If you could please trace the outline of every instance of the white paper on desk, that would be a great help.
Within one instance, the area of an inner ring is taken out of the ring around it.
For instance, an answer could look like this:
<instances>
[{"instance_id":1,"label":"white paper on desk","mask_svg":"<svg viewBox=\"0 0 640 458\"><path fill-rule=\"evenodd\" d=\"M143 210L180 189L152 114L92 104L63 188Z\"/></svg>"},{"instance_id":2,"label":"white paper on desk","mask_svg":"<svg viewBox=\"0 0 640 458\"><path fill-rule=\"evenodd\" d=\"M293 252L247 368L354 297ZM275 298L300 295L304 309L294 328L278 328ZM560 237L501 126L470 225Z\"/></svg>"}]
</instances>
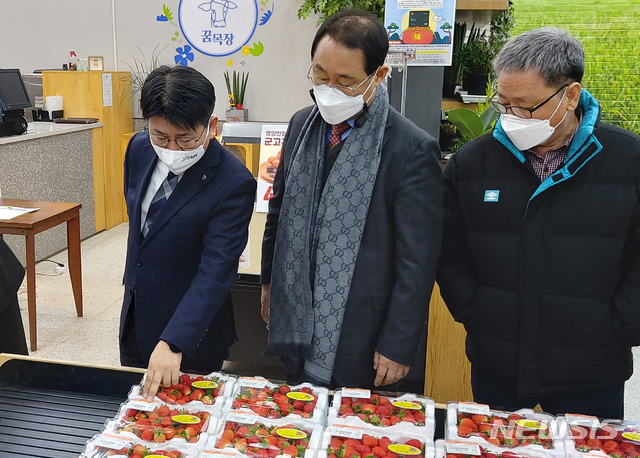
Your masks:
<instances>
[{"instance_id":1,"label":"white paper on desk","mask_svg":"<svg viewBox=\"0 0 640 458\"><path fill-rule=\"evenodd\" d=\"M39 208L27 208L17 207L19 208L4 206L0 206L0 220L9 220L35 211Z\"/></svg>"},{"instance_id":2,"label":"white paper on desk","mask_svg":"<svg viewBox=\"0 0 640 458\"><path fill-rule=\"evenodd\" d=\"M112 73L104 73L102 76L103 103L103 107L108 107L113 105L112 82Z\"/></svg>"}]
</instances>

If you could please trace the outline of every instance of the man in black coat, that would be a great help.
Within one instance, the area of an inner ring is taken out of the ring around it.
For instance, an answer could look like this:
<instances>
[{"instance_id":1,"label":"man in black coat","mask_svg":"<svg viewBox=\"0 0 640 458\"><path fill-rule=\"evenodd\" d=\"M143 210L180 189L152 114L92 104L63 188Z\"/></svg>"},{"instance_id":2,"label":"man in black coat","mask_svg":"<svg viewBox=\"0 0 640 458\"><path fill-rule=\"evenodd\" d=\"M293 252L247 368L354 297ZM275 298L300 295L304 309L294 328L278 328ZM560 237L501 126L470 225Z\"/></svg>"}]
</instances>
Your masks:
<instances>
[{"instance_id":1,"label":"man in black coat","mask_svg":"<svg viewBox=\"0 0 640 458\"><path fill-rule=\"evenodd\" d=\"M463 323L467 331L466 352L472 364L471 379L475 401L510 410L541 404L543 410L555 414L568 412L623 419L624 383L632 374L632 346L640 345L640 137L599 120L600 104L580 84L584 71L584 53L581 43L560 29L544 28L518 35L502 49L493 64L498 75L497 95L490 103L501 115L492 135L486 135L463 147L445 168L445 219L442 251L437 278L444 299L455 320Z\"/></svg>"},{"instance_id":2,"label":"man in black coat","mask_svg":"<svg viewBox=\"0 0 640 458\"><path fill-rule=\"evenodd\" d=\"M316 34L311 51L312 63L309 73L315 105L301 110L292 117L284 142L270 202L262 250L263 315L270 328L268 355L281 357L291 383L303 380L330 386L393 386L407 374L423 337L441 239L442 209L442 186L438 142L390 107L383 82L389 69L383 64L389 46L385 29L373 15L357 11L342 11L327 19Z\"/></svg>"},{"instance_id":3,"label":"man in black coat","mask_svg":"<svg viewBox=\"0 0 640 458\"><path fill-rule=\"evenodd\" d=\"M17 297L17 293L24 277L25 271L21 264L4 240L0 237L0 353L28 354L27 345Z\"/></svg>"}]
</instances>

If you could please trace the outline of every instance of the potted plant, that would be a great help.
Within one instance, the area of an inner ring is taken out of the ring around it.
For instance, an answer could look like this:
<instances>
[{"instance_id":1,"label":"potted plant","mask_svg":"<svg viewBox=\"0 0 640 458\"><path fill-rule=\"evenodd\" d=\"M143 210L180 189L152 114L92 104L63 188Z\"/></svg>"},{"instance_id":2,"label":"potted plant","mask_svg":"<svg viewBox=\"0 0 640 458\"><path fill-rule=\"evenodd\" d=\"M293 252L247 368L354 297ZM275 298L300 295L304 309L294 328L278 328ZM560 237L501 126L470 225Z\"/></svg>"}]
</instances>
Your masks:
<instances>
[{"instance_id":1,"label":"potted plant","mask_svg":"<svg viewBox=\"0 0 640 458\"><path fill-rule=\"evenodd\" d=\"M468 37L462 49L461 57L464 67L468 93L471 95L484 95L486 86L492 71L492 63L495 53L491 48L485 32L481 32L480 29L475 28L475 24L473 24Z\"/></svg>"},{"instance_id":2,"label":"potted plant","mask_svg":"<svg viewBox=\"0 0 640 458\"><path fill-rule=\"evenodd\" d=\"M462 58L462 54L467 27L466 23L459 23L455 23L452 52L452 61L451 66L445 67L444 71L443 94L443 98L453 98L455 94L455 90L458 85L461 84L464 72L464 64Z\"/></svg>"},{"instance_id":3,"label":"potted plant","mask_svg":"<svg viewBox=\"0 0 640 458\"><path fill-rule=\"evenodd\" d=\"M224 72L225 80L229 96L229 107L226 111L226 121L244 122L248 121L248 109L244 108L244 100L249 73L242 72L241 74L234 71L231 78L230 77L229 72Z\"/></svg>"},{"instance_id":4,"label":"potted plant","mask_svg":"<svg viewBox=\"0 0 640 458\"><path fill-rule=\"evenodd\" d=\"M441 151L444 152L449 151L453 147L455 140L457 131L457 127L452 123L447 121L443 121L440 125L440 130L439 143Z\"/></svg>"},{"instance_id":5,"label":"potted plant","mask_svg":"<svg viewBox=\"0 0 640 458\"><path fill-rule=\"evenodd\" d=\"M130 76L122 77L132 84L132 90L131 95L133 102L133 117L137 119L142 118L140 103L141 90L147 77L152 71L161 66L159 55L166 49L168 45L158 51L159 44L152 50L149 60L138 46L137 48L142 58L139 59L131 53L132 65L128 62L120 61L129 67L131 74Z\"/></svg>"}]
</instances>

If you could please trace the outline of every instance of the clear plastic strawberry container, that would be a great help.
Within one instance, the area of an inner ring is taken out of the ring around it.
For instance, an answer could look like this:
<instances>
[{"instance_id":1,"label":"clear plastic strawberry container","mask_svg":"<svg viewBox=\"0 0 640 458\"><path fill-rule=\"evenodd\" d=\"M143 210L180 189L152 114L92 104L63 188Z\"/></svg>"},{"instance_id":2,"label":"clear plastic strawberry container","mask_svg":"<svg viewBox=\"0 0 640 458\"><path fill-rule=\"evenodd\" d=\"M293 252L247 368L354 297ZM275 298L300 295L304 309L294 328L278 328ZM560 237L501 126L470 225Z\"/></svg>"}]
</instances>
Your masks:
<instances>
[{"instance_id":1,"label":"clear plastic strawberry container","mask_svg":"<svg viewBox=\"0 0 640 458\"><path fill-rule=\"evenodd\" d=\"M190 407L171 405L159 402L147 402L143 400L130 400L122 405L115 419L107 422L105 432L124 436L145 445L170 444L190 444L201 452L206 445L209 435L209 430L214 431L221 412L209 406L196 406Z\"/></svg>"},{"instance_id":2,"label":"clear plastic strawberry container","mask_svg":"<svg viewBox=\"0 0 640 458\"><path fill-rule=\"evenodd\" d=\"M300 419L320 424L325 424L328 403L329 391L325 388L315 386L308 383L293 386L289 385L272 383L263 378L257 377L252 378L244 377L237 380L233 394L226 402L223 413L228 413L232 410L251 411L263 418L287 418L291 420Z\"/></svg>"},{"instance_id":3,"label":"clear plastic strawberry container","mask_svg":"<svg viewBox=\"0 0 640 458\"><path fill-rule=\"evenodd\" d=\"M640 458L640 422L626 422L618 420L607 420L601 421L596 417L568 414L557 419L566 426L567 432L565 446L567 458Z\"/></svg>"},{"instance_id":4,"label":"clear plastic strawberry container","mask_svg":"<svg viewBox=\"0 0 640 458\"><path fill-rule=\"evenodd\" d=\"M328 414L329 422L339 422L347 425L380 428L385 429L394 428L398 425L407 426L429 430L432 439L435 431L435 404L433 400L425 397L413 394L406 394L396 397L390 397L372 393L368 390L358 390L347 388L343 388L336 391Z\"/></svg>"},{"instance_id":5,"label":"clear plastic strawberry container","mask_svg":"<svg viewBox=\"0 0 640 458\"><path fill-rule=\"evenodd\" d=\"M402 426L393 431L389 429L383 431L379 428L369 428L342 424L338 422L329 424L324 433L320 451L318 453L318 458L367 458L371 457L380 458L434 458L434 446L432 438L427 436L424 431L420 432L408 425Z\"/></svg>"},{"instance_id":6,"label":"clear plastic strawberry container","mask_svg":"<svg viewBox=\"0 0 640 458\"><path fill-rule=\"evenodd\" d=\"M291 420L287 418L275 419L265 419L252 412L232 411L221 423L215 434L210 437L203 456L212 457L216 455L240 458L273 458L284 456L291 458L314 458L322 440L323 427L319 424L300 420Z\"/></svg>"},{"instance_id":7,"label":"clear plastic strawberry container","mask_svg":"<svg viewBox=\"0 0 640 458\"><path fill-rule=\"evenodd\" d=\"M545 449L531 448L522 448L517 451L509 450L490 444L484 445L469 441L453 441L438 439L435 445L435 458L533 458L553 458L557 456L551 451Z\"/></svg>"},{"instance_id":8,"label":"clear plastic strawberry container","mask_svg":"<svg viewBox=\"0 0 640 458\"><path fill-rule=\"evenodd\" d=\"M93 437L88 441L80 458L102 458L106 457L127 458L161 457L174 458L194 458L198 457L200 453L192 447L182 444L167 444L147 445L135 441L126 436L104 433Z\"/></svg>"},{"instance_id":9,"label":"clear plastic strawberry container","mask_svg":"<svg viewBox=\"0 0 640 458\"><path fill-rule=\"evenodd\" d=\"M564 431L559 430L559 423L553 416L543 413L537 413L530 409L523 409L513 412L507 412L492 410L486 405L463 402L449 402L447 412L445 439L453 441L475 442L486 448L490 445L496 446L500 450L517 452L521 450L545 450L558 457L564 457Z\"/></svg>"},{"instance_id":10,"label":"clear plastic strawberry container","mask_svg":"<svg viewBox=\"0 0 640 458\"><path fill-rule=\"evenodd\" d=\"M160 387L158 392L155 397L156 401L166 402L168 404L182 405L186 407L191 407L201 405L213 406L219 409L223 408L226 398L232 394L237 377L221 373L214 372L205 376L192 375L181 373L179 384L166 387ZM142 392L146 377L146 373L140 384L133 386L129 394L129 399L138 399L142 398Z\"/></svg>"}]
</instances>

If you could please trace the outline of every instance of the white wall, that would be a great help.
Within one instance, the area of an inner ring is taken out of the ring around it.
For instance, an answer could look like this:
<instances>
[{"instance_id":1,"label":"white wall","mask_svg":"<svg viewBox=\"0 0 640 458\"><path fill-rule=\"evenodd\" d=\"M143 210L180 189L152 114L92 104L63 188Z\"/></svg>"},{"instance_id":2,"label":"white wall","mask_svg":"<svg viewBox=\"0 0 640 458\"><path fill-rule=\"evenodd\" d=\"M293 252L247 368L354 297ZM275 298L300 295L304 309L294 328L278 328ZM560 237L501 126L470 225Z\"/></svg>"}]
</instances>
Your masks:
<instances>
[{"instance_id":1,"label":"white wall","mask_svg":"<svg viewBox=\"0 0 640 458\"><path fill-rule=\"evenodd\" d=\"M79 57L94 56L104 56L106 70L114 70L111 0L0 0L0 16L2 23L0 27L0 68L18 68L24 73L31 73L34 69L51 68L62 68L62 63L68 63L69 51L74 49Z\"/></svg>"},{"instance_id":2,"label":"white wall","mask_svg":"<svg viewBox=\"0 0 640 458\"><path fill-rule=\"evenodd\" d=\"M114 70L116 55L118 70L129 70L127 64L134 65L132 57L149 59L154 48L159 45L158 50L167 47L160 55L161 63L173 65L176 47L188 44L171 41L171 37L178 28L166 22L158 22L155 17L162 14L163 3L172 9L177 24L178 0L0 0L0 15L3 23L0 38L0 67L21 69L22 73L29 73L38 68L59 68L68 61L68 51L74 49L80 57L96 55L105 57L105 70ZM274 14L266 25L258 27L250 43L261 41L266 49L260 57L238 53L232 56L221 58L207 56L194 50L196 60L189 64L209 77L216 89L216 112L222 119L227 105L227 95L223 75L224 70L249 71L250 75L244 106L250 110L250 121L286 122L295 111L311 103L306 75L310 62L310 48L316 29L316 16L303 21L297 18L297 10L303 0L270 0L274 5ZM116 45L114 50L112 11L112 1L115 8ZM230 57L235 63L231 66L226 65Z\"/></svg>"}]
</instances>

